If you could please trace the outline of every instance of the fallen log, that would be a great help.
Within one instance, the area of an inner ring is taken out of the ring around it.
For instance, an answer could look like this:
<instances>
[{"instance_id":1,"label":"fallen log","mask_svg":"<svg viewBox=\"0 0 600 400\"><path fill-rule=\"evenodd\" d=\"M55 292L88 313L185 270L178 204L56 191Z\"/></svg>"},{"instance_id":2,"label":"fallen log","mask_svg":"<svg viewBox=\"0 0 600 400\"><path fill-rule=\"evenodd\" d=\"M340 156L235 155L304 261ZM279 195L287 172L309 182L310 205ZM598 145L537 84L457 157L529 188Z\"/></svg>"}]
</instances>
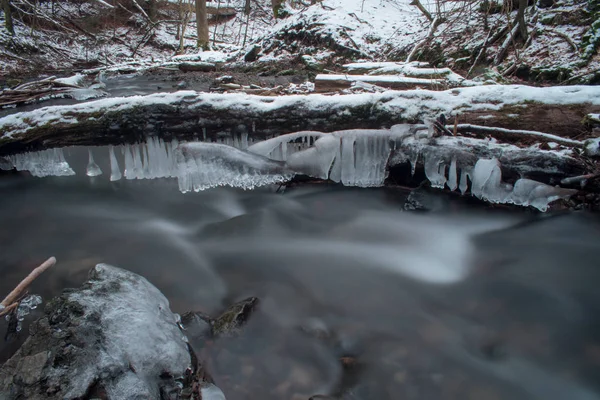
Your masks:
<instances>
[{"instance_id":1,"label":"fallen log","mask_svg":"<svg viewBox=\"0 0 600 400\"><path fill-rule=\"evenodd\" d=\"M459 115L462 123L503 128L545 132L566 138L581 140L591 135L592 127L581 122L587 114L600 113L600 87L591 86L534 88L525 86L481 86L437 92L428 90L357 94L337 96L303 95L264 97L241 94L221 94L184 91L123 98L112 98L65 106L48 107L29 112L19 113L0 118L0 155L32 150L73 145L93 145L131 143L143 140L149 136L158 136L164 139L189 139L204 131L209 138L237 134L247 134L258 140L286 133L308 130L332 131L344 129L389 127L399 123L416 123L428 119L434 119L442 113L450 116ZM532 138L523 137L524 145Z\"/></svg>"},{"instance_id":2,"label":"fallen log","mask_svg":"<svg viewBox=\"0 0 600 400\"><path fill-rule=\"evenodd\" d=\"M216 65L212 63L202 62L183 62L178 65L179 70L183 72L211 72L216 70Z\"/></svg>"},{"instance_id":3,"label":"fallen log","mask_svg":"<svg viewBox=\"0 0 600 400\"><path fill-rule=\"evenodd\" d=\"M238 13L234 7L213 7L207 6L207 14L211 16L230 17L234 16Z\"/></svg>"}]
</instances>

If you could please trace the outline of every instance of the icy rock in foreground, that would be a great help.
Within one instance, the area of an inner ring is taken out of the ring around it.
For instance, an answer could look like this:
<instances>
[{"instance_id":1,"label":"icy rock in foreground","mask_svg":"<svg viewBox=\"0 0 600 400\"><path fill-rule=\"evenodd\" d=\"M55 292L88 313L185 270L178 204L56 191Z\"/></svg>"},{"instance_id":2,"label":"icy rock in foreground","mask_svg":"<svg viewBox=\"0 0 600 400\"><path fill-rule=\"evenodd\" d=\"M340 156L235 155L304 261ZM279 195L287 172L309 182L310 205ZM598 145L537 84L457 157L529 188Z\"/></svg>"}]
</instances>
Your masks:
<instances>
[{"instance_id":1,"label":"icy rock in foreground","mask_svg":"<svg viewBox=\"0 0 600 400\"><path fill-rule=\"evenodd\" d=\"M66 161L62 149L56 148L42 151L23 153L9 156L9 159L18 171L29 171L34 177L59 176L68 176L75 175L75 173Z\"/></svg>"},{"instance_id":2,"label":"icy rock in foreground","mask_svg":"<svg viewBox=\"0 0 600 400\"><path fill-rule=\"evenodd\" d=\"M178 325L178 317L170 311L167 299L145 279L133 273L104 264L98 264L90 273L90 280L79 289L65 293L48 304L43 317L32 325L30 336L17 353L0 368L0 399L7 400L26 398L31 400L44 399L100 398L103 391L109 399L160 398L162 392L171 392L192 362L185 337Z\"/></svg>"},{"instance_id":3,"label":"icy rock in foreground","mask_svg":"<svg viewBox=\"0 0 600 400\"><path fill-rule=\"evenodd\" d=\"M251 189L261 186L286 182L293 177L294 173L287 169L283 163L221 144L196 142L181 144L176 151L176 156L178 168L177 175L179 187L182 192L199 191L218 186L228 186L246 189Z\"/></svg>"}]
</instances>

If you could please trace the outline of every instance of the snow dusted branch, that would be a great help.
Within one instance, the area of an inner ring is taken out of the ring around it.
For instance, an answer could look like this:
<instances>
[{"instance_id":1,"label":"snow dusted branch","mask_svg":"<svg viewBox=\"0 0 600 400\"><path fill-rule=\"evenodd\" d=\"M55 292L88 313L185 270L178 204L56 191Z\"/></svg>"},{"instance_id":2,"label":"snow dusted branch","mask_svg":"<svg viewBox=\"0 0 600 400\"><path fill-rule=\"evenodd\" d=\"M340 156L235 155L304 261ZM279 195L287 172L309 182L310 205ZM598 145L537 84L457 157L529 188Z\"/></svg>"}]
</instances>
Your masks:
<instances>
[{"instance_id":1,"label":"snow dusted branch","mask_svg":"<svg viewBox=\"0 0 600 400\"><path fill-rule=\"evenodd\" d=\"M478 135L497 137L501 139L508 136L517 138L525 136L528 136L539 142L554 142L571 147L583 148L583 142L562 137L546 133L536 131L524 130L516 130L468 124L458 124L454 126L447 125L448 129L454 128L458 133L470 133Z\"/></svg>"},{"instance_id":2,"label":"snow dusted branch","mask_svg":"<svg viewBox=\"0 0 600 400\"><path fill-rule=\"evenodd\" d=\"M132 1L134 5L140 12L144 17L148 21L152 23L152 21L151 19L145 11L139 4L137 1L138 0L132 0Z\"/></svg>"},{"instance_id":3,"label":"snow dusted branch","mask_svg":"<svg viewBox=\"0 0 600 400\"><path fill-rule=\"evenodd\" d=\"M432 22L426 38L417 44L415 46L410 53L407 58L405 62L408 63L413 59L416 54L417 51L432 39L435 32L437 28L441 23L443 21L439 18L441 17L436 17Z\"/></svg>"},{"instance_id":4,"label":"snow dusted branch","mask_svg":"<svg viewBox=\"0 0 600 400\"><path fill-rule=\"evenodd\" d=\"M108 8L114 9L115 7L112 5L103 0L95 0L95 1Z\"/></svg>"},{"instance_id":5,"label":"snow dusted branch","mask_svg":"<svg viewBox=\"0 0 600 400\"><path fill-rule=\"evenodd\" d=\"M499 65L504 59L509 47L511 43L513 43L516 37L520 32L518 24L515 24L503 43L499 49L497 54L494 60L494 65Z\"/></svg>"},{"instance_id":6,"label":"snow dusted branch","mask_svg":"<svg viewBox=\"0 0 600 400\"><path fill-rule=\"evenodd\" d=\"M430 13L429 12L422 4L420 1L421 0L414 0L409 4L416 6L424 15L430 22L433 22L434 20Z\"/></svg>"}]
</instances>

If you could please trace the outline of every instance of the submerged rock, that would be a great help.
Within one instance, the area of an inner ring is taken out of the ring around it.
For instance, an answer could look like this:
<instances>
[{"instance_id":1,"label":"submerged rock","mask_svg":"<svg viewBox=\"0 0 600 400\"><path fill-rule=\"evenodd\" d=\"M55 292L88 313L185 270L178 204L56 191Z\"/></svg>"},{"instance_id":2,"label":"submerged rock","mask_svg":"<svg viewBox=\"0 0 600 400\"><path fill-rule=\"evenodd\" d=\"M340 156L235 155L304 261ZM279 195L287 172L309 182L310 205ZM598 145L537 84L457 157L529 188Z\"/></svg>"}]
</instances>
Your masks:
<instances>
[{"instance_id":1,"label":"submerged rock","mask_svg":"<svg viewBox=\"0 0 600 400\"><path fill-rule=\"evenodd\" d=\"M213 318L201 312L190 312L183 314L181 322L185 329L187 334L193 342L203 344L207 339L239 336L243 327L247 322L259 303L259 299L255 297L249 297L230 306L217 318Z\"/></svg>"},{"instance_id":2,"label":"submerged rock","mask_svg":"<svg viewBox=\"0 0 600 400\"><path fill-rule=\"evenodd\" d=\"M170 311L168 301L160 291L139 275L103 263L90 270L90 280L77 290L67 291L46 306L45 315L30 327L30 336L17 353L0 368L0 399L64 399L87 398L118 399L147 398L157 399L182 389L185 373L193 366L187 340L180 329L178 316Z\"/></svg>"}]
</instances>

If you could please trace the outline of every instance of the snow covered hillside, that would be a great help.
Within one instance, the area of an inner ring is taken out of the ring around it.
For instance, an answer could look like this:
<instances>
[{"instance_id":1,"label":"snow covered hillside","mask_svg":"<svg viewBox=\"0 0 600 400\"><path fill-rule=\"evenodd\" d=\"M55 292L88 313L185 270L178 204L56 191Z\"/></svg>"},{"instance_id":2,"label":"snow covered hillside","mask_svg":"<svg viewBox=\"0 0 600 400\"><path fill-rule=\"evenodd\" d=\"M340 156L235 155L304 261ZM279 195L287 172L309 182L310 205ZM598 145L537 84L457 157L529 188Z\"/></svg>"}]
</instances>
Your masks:
<instances>
[{"instance_id":1,"label":"snow covered hillside","mask_svg":"<svg viewBox=\"0 0 600 400\"><path fill-rule=\"evenodd\" d=\"M427 61L435 67L449 67L469 77L481 76L501 82L522 79L536 82L557 81L575 83L593 83L599 81L600 58L596 51L600 40L600 19L595 0L553 0L551 7L540 7L549 2L531 1L525 12L527 38L514 38L513 31L517 10L508 10L496 1L486 3L482 1L421 1L433 21L410 0L326 0L308 3L296 2L285 3L281 19L274 19L270 0L252 0L249 14L245 13L245 0L226 0L209 3L209 35L212 48L226 53L225 59L241 61L244 69L251 60L253 71L269 71L264 66L285 63L293 69L324 70L339 70L343 63L362 60L375 61ZM50 3L41 2L38 11L44 23L34 26L15 19L15 36L10 36L5 29L0 30L0 73L4 78L38 72L57 73L130 61L135 59L164 60L181 53L192 55L197 53L195 14L191 12L188 26L181 44L177 37L177 4L171 1L159 0L156 22L151 23L133 6L129 9L112 7L109 2L62 2L52 10ZM217 16L219 10L232 10L227 16ZM252 48L256 54L251 57L245 57ZM4 23L4 15L0 13L0 24Z\"/></svg>"}]
</instances>

